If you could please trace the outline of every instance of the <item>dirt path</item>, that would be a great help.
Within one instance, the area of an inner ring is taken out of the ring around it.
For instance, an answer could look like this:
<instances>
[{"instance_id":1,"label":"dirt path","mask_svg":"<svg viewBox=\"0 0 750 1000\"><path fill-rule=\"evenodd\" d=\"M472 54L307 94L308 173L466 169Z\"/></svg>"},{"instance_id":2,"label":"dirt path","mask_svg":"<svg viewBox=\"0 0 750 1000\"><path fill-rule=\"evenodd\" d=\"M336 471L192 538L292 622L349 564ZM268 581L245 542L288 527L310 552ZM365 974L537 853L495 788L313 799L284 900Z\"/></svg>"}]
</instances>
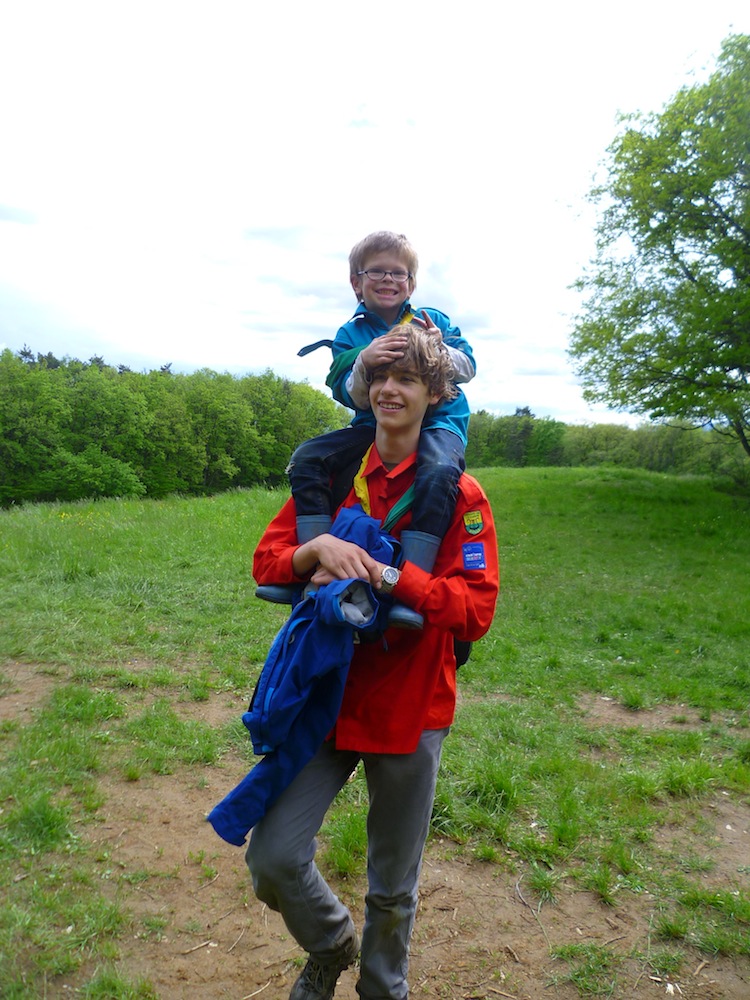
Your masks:
<instances>
[{"instance_id":1,"label":"dirt path","mask_svg":"<svg viewBox=\"0 0 750 1000\"><path fill-rule=\"evenodd\" d=\"M242 850L224 844L202 818L202 812L224 792L214 788L216 770L199 775L157 778L132 785L110 784L103 824L91 831L115 873L162 872L171 875L127 886L126 901L138 924L164 925L160 932L123 943L123 966L151 980L164 1000L265 997L269 1000L285 1000L303 957L276 914L265 909L252 895ZM561 893L560 903L538 910L530 904L521 879L493 865L456 860L449 843L432 841L427 852L420 891L420 907L414 936L410 977L412 997L471 998L579 998L576 986L554 980L564 977L567 966L550 958L551 947L574 942L614 946L618 954L648 951L651 902L628 894L612 909L585 892ZM750 999L750 963L716 958L706 963L697 952L685 964L690 971L673 982L652 980L642 964L627 960L617 974L622 988L612 996L640 998L676 995L690 998L740 1000ZM719 842L724 827L749 820L724 802L710 812ZM364 884L358 880L336 886L361 924ZM355 969L343 974L336 1000L357 1000ZM216 870L216 876L205 874L204 865Z\"/></svg>"},{"instance_id":2,"label":"dirt path","mask_svg":"<svg viewBox=\"0 0 750 1000\"><path fill-rule=\"evenodd\" d=\"M185 770L175 775L147 777L131 783L109 775L101 781L105 801L96 821L80 831L96 845L103 885L131 912L136 933L120 942L120 968L125 974L150 980L162 1000L285 1000L304 958L278 917L254 900L242 852L219 839L203 817L240 776L229 767ZM576 1000L583 994L565 978L569 966L550 957L552 948L565 944L599 944L622 956L616 992L600 994L620 998L686 997L695 1000L750 1000L750 959L727 959L686 952L683 974L672 982L652 977L642 962L626 956L655 948L648 935L654 910L651 899L623 893L616 907L606 907L591 894L561 886L558 904L535 908L520 876L501 866L462 860L451 843L432 840L426 853L410 971L411 997L475 1000L562 998ZM708 834L691 848L691 832L681 828L660 830L657 836L683 850L703 855L708 841L715 864L706 883L731 884L750 862L750 808L721 793L703 809ZM25 718L49 692L50 678L33 668L19 667L18 682L0 698L0 718ZM191 706L190 713L218 726L243 708L228 696L220 696ZM355 880L335 886L361 925L364 882ZM356 1000L356 968L342 974L336 1000ZM68 978L52 996L69 996L90 970L83 969L78 980ZM595 705L591 711L614 712L614 707Z\"/></svg>"}]
</instances>

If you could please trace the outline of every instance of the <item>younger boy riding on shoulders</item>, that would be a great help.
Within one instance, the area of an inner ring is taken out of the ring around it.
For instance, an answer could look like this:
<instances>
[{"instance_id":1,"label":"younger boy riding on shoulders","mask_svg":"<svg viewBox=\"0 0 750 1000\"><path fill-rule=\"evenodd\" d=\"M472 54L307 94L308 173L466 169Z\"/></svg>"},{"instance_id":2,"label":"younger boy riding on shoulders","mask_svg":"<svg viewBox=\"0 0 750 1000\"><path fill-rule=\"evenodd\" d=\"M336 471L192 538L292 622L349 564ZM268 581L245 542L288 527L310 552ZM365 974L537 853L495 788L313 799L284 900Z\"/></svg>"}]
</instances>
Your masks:
<instances>
[{"instance_id":1,"label":"younger boy riding on shoulders","mask_svg":"<svg viewBox=\"0 0 750 1000\"><path fill-rule=\"evenodd\" d=\"M458 384L470 381L476 370L471 347L445 314L435 309L413 309L410 298L416 287L418 256L405 236L384 230L368 235L353 248L349 256L350 281L359 304L352 318L339 329L332 344L333 360L327 381L336 400L357 411L349 427L307 441L294 451L287 470L297 510L297 530L300 544L328 530L335 512L331 487L337 475L359 460L372 442L376 423L367 396L368 374L403 357L406 340L403 332L391 328L411 322L441 340L451 360L457 396L441 405L425 420L420 438L412 526L402 537L402 557L429 572L456 505L458 479L465 468L464 458L470 413L468 403ZM422 615L397 603L390 612L390 624L402 628L422 628ZM268 586L257 589L257 597L284 602L293 600L288 588Z\"/></svg>"}]
</instances>

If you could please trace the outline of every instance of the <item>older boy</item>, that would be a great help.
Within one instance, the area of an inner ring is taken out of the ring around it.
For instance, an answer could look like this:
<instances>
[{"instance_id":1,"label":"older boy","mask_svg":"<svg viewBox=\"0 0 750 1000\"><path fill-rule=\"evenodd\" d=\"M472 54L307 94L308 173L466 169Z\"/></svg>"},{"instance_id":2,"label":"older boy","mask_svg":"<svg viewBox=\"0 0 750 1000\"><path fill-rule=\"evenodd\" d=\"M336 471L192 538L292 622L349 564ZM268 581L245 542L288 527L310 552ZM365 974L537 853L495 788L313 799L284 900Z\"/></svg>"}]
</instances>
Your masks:
<instances>
[{"instance_id":1,"label":"older boy","mask_svg":"<svg viewBox=\"0 0 750 1000\"><path fill-rule=\"evenodd\" d=\"M295 501L292 497L268 527L254 556L254 574L258 582L279 579L300 584L309 579L320 586L334 579L361 578L389 592L409 606L418 606L425 619L423 631L388 630L386 642L356 645L338 718L331 736L254 828L246 855L257 897L281 914L294 938L311 956L292 989L289 1000L332 1000L340 972L354 962L360 946L349 909L335 896L315 865L315 838L329 806L361 760L368 785L368 881L358 989L361 1000L404 1000L408 995L407 976L409 945L416 910L418 881L431 814L442 743L453 721L456 697L454 639L475 640L486 632L492 621L498 588L498 563L494 523L487 498L477 482L464 473L458 482L457 501L431 573L408 561L399 570L382 565L360 547L325 533L298 545ZM449 360L440 343L417 328L408 328L400 358L375 368L369 375L369 402L376 421L375 439L344 506L364 501L372 516L382 521L415 481L417 449L424 420L446 404L451 392ZM397 539L411 526L409 509L388 530Z\"/></svg>"},{"instance_id":2,"label":"older boy","mask_svg":"<svg viewBox=\"0 0 750 1000\"><path fill-rule=\"evenodd\" d=\"M405 344L404 334L388 335L394 324L414 322L445 345L451 364L451 379L455 384L469 381L476 372L471 347L443 312L423 308L416 316L409 301L415 289L418 260L416 252L404 235L383 231L370 234L353 248L349 257L351 285L360 304L351 320L339 329L333 342L318 343L332 346L334 358L327 381L337 401L357 411L350 427L305 442L293 454L288 469L292 492L297 504L299 541L304 541L329 528L333 509L330 480L360 457L372 440L375 422L367 397L367 375L379 366L401 359ZM403 539L404 556L429 572L455 507L458 480L465 467L464 457L469 421L469 406L461 390L426 419L418 451L413 526ZM422 628L421 614L399 603L391 611L390 622L399 628ZM256 593L267 599L291 600L288 588L260 587Z\"/></svg>"}]
</instances>

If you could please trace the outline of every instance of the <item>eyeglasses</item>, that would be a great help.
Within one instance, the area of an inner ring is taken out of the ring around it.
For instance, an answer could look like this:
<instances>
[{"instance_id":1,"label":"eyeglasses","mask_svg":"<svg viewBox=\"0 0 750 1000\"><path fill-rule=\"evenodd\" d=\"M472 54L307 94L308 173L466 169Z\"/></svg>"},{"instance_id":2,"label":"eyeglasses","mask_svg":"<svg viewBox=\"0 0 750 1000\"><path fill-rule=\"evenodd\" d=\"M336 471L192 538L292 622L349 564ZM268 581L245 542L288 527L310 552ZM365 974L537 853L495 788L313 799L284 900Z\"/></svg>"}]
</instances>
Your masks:
<instances>
[{"instance_id":1,"label":"eyeglasses","mask_svg":"<svg viewBox=\"0 0 750 1000\"><path fill-rule=\"evenodd\" d=\"M371 280L376 282L381 281L389 274L394 282L402 284L412 277L411 273L405 270L397 269L397 270L370 269L357 272L358 276L366 275Z\"/></svg>"}]
</instances>

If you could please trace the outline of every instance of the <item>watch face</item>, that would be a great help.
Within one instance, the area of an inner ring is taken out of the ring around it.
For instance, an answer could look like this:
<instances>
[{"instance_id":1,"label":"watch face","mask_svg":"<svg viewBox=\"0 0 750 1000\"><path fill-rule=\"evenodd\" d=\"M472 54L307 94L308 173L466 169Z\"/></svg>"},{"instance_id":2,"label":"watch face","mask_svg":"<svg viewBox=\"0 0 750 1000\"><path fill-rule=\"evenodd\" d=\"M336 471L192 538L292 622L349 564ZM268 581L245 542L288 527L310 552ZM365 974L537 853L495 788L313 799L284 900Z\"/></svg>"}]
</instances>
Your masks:
<instances>
[{"instance_id":1,"label":"watch face","mask_svg":"<svg viewBox=\"0 0 750 1000\"><path fill-rule=\"evenodd\" d=\"M399 571L393 567L386 567L382 572L382 581L386 586L391 587L395 586L399 579Z\"/></svg>"}]
</instances>

